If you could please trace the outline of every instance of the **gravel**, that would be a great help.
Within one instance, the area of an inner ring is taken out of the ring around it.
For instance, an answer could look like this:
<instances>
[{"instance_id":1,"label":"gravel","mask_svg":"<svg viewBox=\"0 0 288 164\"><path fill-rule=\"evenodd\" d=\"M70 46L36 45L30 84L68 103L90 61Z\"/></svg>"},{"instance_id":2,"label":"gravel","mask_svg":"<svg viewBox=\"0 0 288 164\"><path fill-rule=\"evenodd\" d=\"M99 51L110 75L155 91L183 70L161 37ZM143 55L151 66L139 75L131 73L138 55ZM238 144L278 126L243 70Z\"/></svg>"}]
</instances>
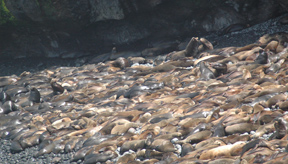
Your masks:
<instances>
[{"instance_id":1,"label":"gravel","mask_svg":"<svg viewBox=\"0 0 288 164\"><path fill-rule=\"evenodd\" d=\"M43 155L44 156L35 157L35 155L38 151L38 146L27 148L19 153L14 154L10 152L11 142L11 141L2 139L1 141L0 139L0 160L2 164L37 164L56 163L61 163L66 164L71 163L70 160L73 159L74 152L63 154L56 154L52 153ZM81 163L81 162L82 161L78 162Z\"/></svg>"}]
</instances>

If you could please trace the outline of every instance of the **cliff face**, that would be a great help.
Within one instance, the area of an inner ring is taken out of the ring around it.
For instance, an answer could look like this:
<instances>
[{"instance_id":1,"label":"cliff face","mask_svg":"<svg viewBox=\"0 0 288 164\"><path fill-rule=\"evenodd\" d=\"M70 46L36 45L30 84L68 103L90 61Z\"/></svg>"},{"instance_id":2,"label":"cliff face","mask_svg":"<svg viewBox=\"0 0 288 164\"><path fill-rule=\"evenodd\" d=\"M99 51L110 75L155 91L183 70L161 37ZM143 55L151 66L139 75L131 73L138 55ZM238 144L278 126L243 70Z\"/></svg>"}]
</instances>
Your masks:
<instances>
[{"instance_id":1,"label":"cliff face","mask_svg":"<svg viewBox=\"0 0 288 164\"><path fill-rule=\"evenodd\" d=\"M83 0L79 1L75 0L36 0L30 1L8 0L2 0L1 5L1 14L5 8L11 15L9 20L2 13L0 18L2 23L1 28L0 51L2 57L42 56L51 57L71 56L72 57L82 56L88 54L98 54L102 52L109 51L113 46L124 47L127 45L136 44L148 45L154 41L166 39L177 39L185 37L198 36L205 33L214 32L221 33L222 29L234 24L248 25L253 25L284 13L288 5L286 1L282 0L275 1L263 0L217 0L213 1L207 0L117 0ZM11 23L11 16L18 20Z\"/></svg>"}]
</instances>

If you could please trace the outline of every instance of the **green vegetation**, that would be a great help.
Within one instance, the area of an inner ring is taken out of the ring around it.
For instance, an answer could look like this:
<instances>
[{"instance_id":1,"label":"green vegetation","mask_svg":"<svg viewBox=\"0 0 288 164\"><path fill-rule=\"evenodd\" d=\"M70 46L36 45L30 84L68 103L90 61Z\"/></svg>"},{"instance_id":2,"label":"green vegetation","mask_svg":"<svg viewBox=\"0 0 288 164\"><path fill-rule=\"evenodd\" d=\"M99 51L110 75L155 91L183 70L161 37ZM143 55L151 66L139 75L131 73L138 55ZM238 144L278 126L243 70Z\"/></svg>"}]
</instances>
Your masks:
<instances>
[{"instance_id":1,"label":"green vegetation","mask_svg":"<svg viewBox=\"0 0 288 164\"><path fill-rule=\"evenodd\" d=\"M16 19L15 18L10 12L7 8L5 4L4 0L0 0L0 25L6 24L7 23L14 22Z\"/></svg>"}]
</instances>

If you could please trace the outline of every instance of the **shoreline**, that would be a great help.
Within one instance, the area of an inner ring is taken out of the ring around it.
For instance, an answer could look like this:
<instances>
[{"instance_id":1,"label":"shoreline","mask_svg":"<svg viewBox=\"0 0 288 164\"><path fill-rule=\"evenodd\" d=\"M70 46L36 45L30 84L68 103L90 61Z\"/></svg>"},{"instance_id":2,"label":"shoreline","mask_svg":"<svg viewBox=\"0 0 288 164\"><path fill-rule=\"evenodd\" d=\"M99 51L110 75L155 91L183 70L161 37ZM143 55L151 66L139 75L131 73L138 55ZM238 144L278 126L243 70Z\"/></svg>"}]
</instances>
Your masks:
<instances>
[{"instance_id":1,"label":"shoreline","mask_svg":"<svg viewBox=\"0 0 288 164\"><path fill-rule=\"evenodd\" d=\"M236 32L233 32L225 35L219 36L215 33L204 36L200 36L205 38L211 42L216 42L219 44L213 48L215 49L225 47L231 47L229 46L239 47L256 42L260 37L266 34L269 34L288 31L288 25L282 25L277 21L281 18L288 15L286 14L281 16L267 21ZM92 55L88 56L84 56L79 58L64 58L66 59L58 58L27 58L9 59L5 59L0 62L0 76L7 76L15 74L15 75L19 76L22 72L26 71L31 73L39 71L53 67L69 66L73 67L76 66L80 66L87 63L84 62L96 57ZM190 40L192 36L186 38ZM101 56L101 54L97 54L97 56ZM148 47L143 47L144 49ZM33 62L30 61L33 60Z\"/></svg>"}]
</instances>

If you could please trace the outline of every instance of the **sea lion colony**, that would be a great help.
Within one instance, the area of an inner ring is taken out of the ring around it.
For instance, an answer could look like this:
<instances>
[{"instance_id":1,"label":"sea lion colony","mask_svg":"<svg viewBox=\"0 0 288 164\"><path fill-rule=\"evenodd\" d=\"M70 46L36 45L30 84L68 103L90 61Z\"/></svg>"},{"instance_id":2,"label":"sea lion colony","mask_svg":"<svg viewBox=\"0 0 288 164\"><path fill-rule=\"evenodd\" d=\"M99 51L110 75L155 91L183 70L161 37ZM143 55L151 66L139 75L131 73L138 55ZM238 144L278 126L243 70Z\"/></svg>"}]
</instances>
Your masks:
<instances>
[{"instance_id":1,"label":"sea lion colony","mask_svg":"<svg viewBox=\"0 0 288 164\"><path fill-rule=\"evenodd\" d=\"M288 163L287 143L288 119L288 94L287 76L288 66L288 33L265 34L256 43L242 47L229 47L218 49L213 49L213 45L206 39L193 37L185 49L156 57L144 58L140 56L126 58L120 57L113 61L102 62L95 64L87 64L80 67L64 67L47 69L36 73L23 72L20 76L6 76L0 78L1 93L0 98L1 104L0 113L0 135L2 139L12 140L11 153L16 154L29 147L38 146L39 151L33 156L37 158L48 153L66 153L73 152L73 156L68 162L87 163L182 163L207 163L211 164L230 163ZM53 162L64 162L60 159Z\"/></svg>"}]
</instances>

